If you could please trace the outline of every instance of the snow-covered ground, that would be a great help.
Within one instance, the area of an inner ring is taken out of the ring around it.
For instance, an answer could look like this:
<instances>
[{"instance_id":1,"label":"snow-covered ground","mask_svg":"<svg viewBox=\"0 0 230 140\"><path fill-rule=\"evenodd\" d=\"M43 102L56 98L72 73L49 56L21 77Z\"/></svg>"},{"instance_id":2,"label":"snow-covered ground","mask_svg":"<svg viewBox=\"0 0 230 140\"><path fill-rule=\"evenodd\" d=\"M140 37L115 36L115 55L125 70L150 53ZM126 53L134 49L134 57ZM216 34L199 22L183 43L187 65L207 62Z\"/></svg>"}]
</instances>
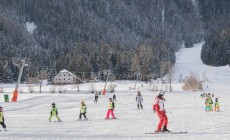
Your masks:
<instances>
[{"instance_id":1,"label":"snow-covered ground","mask_svg":"<svg viewBox=\"0 0 230 140\"><path fill-rule=\"evenodd\" d=\"M0 93L0 106L4 106L5 120L9 131L5 132L0 132L0 140L11 139L44 139L46 140L57 139L137 139L182 140L220 140L229 139L230 135L230 108L228 99L230 98L229 90L230 88L228 84L230 76L228 76L229 67L225 67L215 68L203 65L199 57L200 56L201 44L197 44L194 48L184 49L177 54L181 56L177 60L176 75L183 74L184 77L192 71L200 74L206 70L209 83L207 91L215 94L216 97L219 97L221 112L204 112L204 99L200 99L201 92L183 92L181 89L181 84L174 83L173 86L174 91L165 95L166 101L165 106L169 120L169 124L168 128L172 131L176 132L183 131L188 131L188 134L170 134L148 135L143 133L153 132L157 126L158 120L157 116L153 113L152 108L153 99L158 93L150 90L150 84L140 83L137 84L137 90L130 90L130 87L134 87L135 81L118 81L114 82L117 86L115 93L117 96L117 102L115 102L115 114L118 120L104 120L108 105L108 100L111 94L100 96L97 104L93 102L94 95L88 92L91 84L85 84L80 86L80 92L77 92L77 88L73 85L69 85L57 88L67 89L67 93L55 93L51 94L49 91L52 86L42 86L43 93L39 93L38 84L34 88L35 93L28 93L28 85L21 85L21 90L24 93L19 93L19 101L16 103L3 103L3 94L9 94L10 96L14 86L10 85L0 85L0 87L4 87L4 93ZM49 122L48 120L52 102L55 102L59 110L59 115L63 122ZM80 108L80 104L83 99L88 107L87 116L90 121L77 121ZM142 92L144 100L144 110L138 110L136 104L135 97L138 89ZM101 90L105 83L94 83L97 90Z\"/></svg>"}]
</instances>

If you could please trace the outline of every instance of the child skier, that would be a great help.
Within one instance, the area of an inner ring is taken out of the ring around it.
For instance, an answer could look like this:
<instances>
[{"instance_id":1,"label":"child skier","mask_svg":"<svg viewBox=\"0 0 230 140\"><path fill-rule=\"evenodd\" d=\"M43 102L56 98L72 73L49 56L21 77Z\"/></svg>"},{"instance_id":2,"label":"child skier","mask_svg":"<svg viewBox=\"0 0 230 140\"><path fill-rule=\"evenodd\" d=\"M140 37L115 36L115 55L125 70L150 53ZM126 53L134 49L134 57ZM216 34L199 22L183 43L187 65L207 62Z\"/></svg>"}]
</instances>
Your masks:
<instances>
[{"instance_id":1,"label":"child skier","mask_svg":"<svg viewBox=\"0 0 230 140\"><path fill-rule=\"evenodd\" d=\"M137 104L138 110L140 105L141 109L143 109L142 102L143 102L143 98L140 92L138 90L138 93L136 97Z\"/></svg>"},{"instance_id":2,"label":"child skier","mask_svg":"<svg viewBox=\"0 0 230 140\"><path fill-rule=\"evenodd\" d=\"M55 116L58 120L58 122L62 122L61 121L58 115L58 110L55 104L56 103L52 103L52 108L50 113L51 115L49 118L50 123L51 122L51 118Z\"/></svg>"},{"instance_id":3,"label":"child skier","mask_svg":"<svg viewBox=\"0 0 230 140\"><path fill-rule=\"evenodd\" d=\"M0 123L5 131L6 131L6 126L4 122L5 121L4 118L3 109L0 105ZM0 129L0 131L1 131L1 130Z\"/></svg>"},{"instance_id":4,"label":"child skier","mask_svg":"<svg viewBox=\"0 0 230 140\"><path fill-rule=\"evenodd\" d=\"M164 110L164 105L165 99L163 98L164 94L161 93L155 98L153 106L153 111L156 112L157 116L159 117L160 121L159 121L157 129L156 128L155 132L170 132L167 128L168 124L168 120L165 109ZM162 128L163 125L163 130Z\"/></svg>"},{"instance_id":5,"label":"child skier","mask_svg":"<svg viewBox=\"0 0 230 140\"><path fill-rule=\"evenodd\" d=\"M109 116L111 112L112 118L112 119L116 119L115 114L114 116L114 111L115 105L113 101L112 102L112 98L109 98L109 104L106 118L104 119L110 119Z\"/></svg>"},{"instance_id":6,"label":"child skier","mask_svg":"<svg viewBox=\"0 0 230 140\"><path fill-rule=\"evenodd\" d=\"M84 101L82 101L81 104L81 106L79 118L78 120L82 120L81 118L82 116L83 115L85 119L84 120L88 120L86 116L87 111L87 107Z\"/></svg>"},{"instance_id":7,"label":"child skier","mask_svg":"<svg viewBox=\"0 0 230 140\"><path fill-rule=\"evenodd\" d=\"M97 103L99 96L99 95L98 91L95 91L95 98L94 103Z\"/></svg>"},{"instance_id":8,"label":"child skier","mask_svg":"<svg viewBox=\"0 0 230 140\"><path fill-rule=\"evenodd\" d=\"M210 93L208 93L208 102L210 106L210 111L213 111L212 103L213 105L213 103Z\"/></svg>"},{"instance_id":9,"label":"child skier","mask_svg":"<svg viewBox=\"0 0 230 140\"><path fill-rule=\"evenodd\" d=\"M219 112L220 111L218 98L216 98L215 101L215 106L214 111L218 110L216 111Z\"/></svg>"},{"instance_id":10,"label":"child skier","mask_svg":"<svg viewBox=\"0 0 230 140\"><path fill-rule=\"evenodd\" d=\"M116 96L117 95L113 94L113 102L116 101Z\"/></svg>"},{"instance_id":11,"label":"child skier","mask_svg":"<svg viewBox=\"0 0 230 140\"><path fill-rule=\"evenodd\" d=\"M208 100L208 98L206 98L205 101L205 106L206 104L205 110L206 112L210 112L210 106Z\"/></svg>"}]
</instances>

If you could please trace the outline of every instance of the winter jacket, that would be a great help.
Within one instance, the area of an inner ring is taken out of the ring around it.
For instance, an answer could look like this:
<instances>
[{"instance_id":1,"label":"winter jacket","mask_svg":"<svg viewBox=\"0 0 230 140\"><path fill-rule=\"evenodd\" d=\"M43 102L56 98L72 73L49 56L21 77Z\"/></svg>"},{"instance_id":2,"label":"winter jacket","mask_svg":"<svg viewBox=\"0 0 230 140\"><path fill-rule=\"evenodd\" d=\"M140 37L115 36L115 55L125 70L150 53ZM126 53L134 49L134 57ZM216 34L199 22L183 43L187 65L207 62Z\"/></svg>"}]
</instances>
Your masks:
<instances>
[{"instance_id":1,"label":"winter jacket","mask_svg":"<svg viewBox=\"0 0 230 140\"><path fill-rule=\"evenodd\" d=\"M213 104L212 98L210 97L207 98L209 104Z\"/></svg>"},{"instance_id":2,"label":"winter jacket","mask_svg":"<svg viewBox=\"0 0 230 140\"><path fill-rule=\"evenodd\" d=\"M208 99L205 100L205 105L208 106L210 106L210 102L209 104Z\"/></svg>"},{"instance_id":3,"label":"winter jacket","mask_svg":"<svg viewBox=\"0 0 230 140\"><path fill-rule=\"evenodd\" d=\"M143 100L143 99L141 95L137 95L136 98L137 103L140 104Z\"/></svg>"},{"instance_id":4,"label":"winter jacket","mask_svg":"<svg viewBox=\"0 0 230 140\"><path fill-rule=\"evenodd\" d=\"M215 107L219 107L219 102L215 102Z\"/></svg>"},{"instance_id":5,"label":"winter jacket","mask_svg":"<svg viewBox=\"0 0 230 140\"><path fill-rule=\"evenodd\" d=\"M113 110L115 107L115 106L114 102L110 101L109 104L108 108L109 110Z\"/></svg>"},{"instance_id":6,"label":"winter jacket","mask_svg":"<svg viewBox=\"0 0 230 140\"><path fill-rule=\"evenodd\" d=\"M165 99L163 98L156 97L153 104L153 110L158 111L165 111L164 106Z\"/></svg>"},{"instance_id":7,"label":"winter jacket","mask_svg":"<svg viewBox=\"0 0 230 140\"><path fill-rule=\"evenodd\" d=\"M4 117L3 112L0 112L0 123L3 122L4 122Z\"/></svg>"},{"instance_id":8,"label":"winter jacket","mask_svg":"<svg viewBox=\"0 0 230 140\"><path fill-rule=\"evenodd\" d=\"M99 96L99 94L97 90L95 93L95 96Z\"/></svg>"},{"instance_id":9,"label":"winter jacket","mask_svg":"<svg viewBox=\"0 0 230 140\"><path fill-rule=\"evenodd\" d=\"M87 111L87 106L86 105L82 105L80 111L80 113L86 113Z\"/></svg>"},{"instance_id":10,"label":"winter jacket","mask_svg":"<svg viewBox=\"0 0 230 140\"><path fill-rule=\"evenodd\" d=\"M58 111L57 107L53 107L51 110L51 116L55 116L58 115Z\"/></svg>"}]
</instances>

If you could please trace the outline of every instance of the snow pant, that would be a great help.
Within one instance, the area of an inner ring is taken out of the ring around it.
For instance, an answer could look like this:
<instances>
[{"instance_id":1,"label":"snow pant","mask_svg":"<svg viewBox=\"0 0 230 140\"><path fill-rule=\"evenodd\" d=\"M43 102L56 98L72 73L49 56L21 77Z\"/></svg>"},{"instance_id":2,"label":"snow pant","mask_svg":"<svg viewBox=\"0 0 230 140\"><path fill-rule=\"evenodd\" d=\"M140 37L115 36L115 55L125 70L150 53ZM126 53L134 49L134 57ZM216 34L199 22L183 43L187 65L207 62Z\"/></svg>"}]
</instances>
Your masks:
<instances>
[{"instance_id":1,"label":"snow pant","mask_svg":"<svg viewBox=\"0 0 230 140\"><path fill-rule=\"evenodd\" d=\"M143 107L141 102L140 101L137 105L137 106L139 110L139 105L142 109Z\"/></svg>"},{"instance_id":2,"label":"snow pant","mask_svg":"<svg viewBox=\"0 0 230 140\"><path fill-rule=\"evenodd\" d=\"M168 123L168 119L165 112L163 111L156 111L157 116L158 116L160 121L159 121L157 129L157 131L161 131L162 126L165 126L167 128Z\"/></svg>"},{"instance_id":3,"label":"snow pant","mask_svg":"<svg viewBox=\"0 0 230 140\"><path fill-rule=\"evenodd\" d=\"M6 126L4 122L0 122L0 123L5 130Z\"/></svg>"},{"instance_id":4,"label":"snow pant","mask_svg":"<svg viewBox=\"0 0 230 140\"><path fill-rule=\"evenodd\" d=\"M97 103L98 99L98 96L95 96L95 98L94 102Z\"/></svg>"},{"instance_id":5,"label":"snow pant","mask_svg":"<svg viewBox=\"0 0 230 140\"><path fill-rule=\"evenodd\" d=\"M210 106L210 111L213 111L213 108L211 103Z\"/></svg>"},{"instance_id":6,"label":"snow pant","mask_svg":"<svg viewBox=\"0 0 230 140\"><path fill-rule=\"evenodd\" d=\"M60 119L58 115L51 115L49 118L49 122L50 121L52 117L56 117L59 121Z\"/></svg>"},{"instance_id":7,"label":"snow pant","mask_svg":"<svg viewBox=\"0 0 230 140\"><path fill-rule=\"evenodd\" d=\"M108 109L106 119L109 119L110 112L111 114L113 119L114 117L115 119L114 110L112 109Z\"/></svg>"},{"instance_id":8,"label":"snow pant","mask_svg":"<svg viewBox=\"0 0 230 140\"><path fill-rule=\"evenodd\" d=\"M86 113L80 113L79 118L80 120L83 114L84 118L88 118L86 117Z\"/></svg>"},{"instance_id":9,"label":"snow pant","mask_svg":"<svg viewBox=\"0 0 230 140\"><path fill-rule=\"evenodd\" d=\"M210 106L206 106L205 111L210 111Z\"/></svg>"},{"instance_id":10,"label":"snow pant","mask_svg":"<svg viewBox=\"0 0 230 140\"><path fill-rule=\"evenodd\" d=\"M216 111L220 111L220 108L219 107L215 107L214 110L214 111L218 110Z\"/></svg>"}]
</instances>

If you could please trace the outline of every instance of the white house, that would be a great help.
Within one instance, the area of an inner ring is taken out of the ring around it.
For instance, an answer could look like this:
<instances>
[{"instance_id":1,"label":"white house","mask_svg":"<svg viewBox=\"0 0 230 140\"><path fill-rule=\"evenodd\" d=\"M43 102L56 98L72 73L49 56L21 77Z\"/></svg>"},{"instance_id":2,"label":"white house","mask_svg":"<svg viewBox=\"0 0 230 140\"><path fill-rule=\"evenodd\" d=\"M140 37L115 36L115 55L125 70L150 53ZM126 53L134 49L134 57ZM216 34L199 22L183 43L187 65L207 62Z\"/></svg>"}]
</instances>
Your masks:
<instances>
[{"instance_id":1,"label":"white house","mask_svg":"<svg viewBox=\"0 0 230 140\"><path fill-rule=\"evenodd\" d=\"M76 84L83 83L83 81L75 75L74 74L70 72L65 69L64 69L61 71L54 77L53 82L55 84Z\"/></svg>"}]
</instances>

